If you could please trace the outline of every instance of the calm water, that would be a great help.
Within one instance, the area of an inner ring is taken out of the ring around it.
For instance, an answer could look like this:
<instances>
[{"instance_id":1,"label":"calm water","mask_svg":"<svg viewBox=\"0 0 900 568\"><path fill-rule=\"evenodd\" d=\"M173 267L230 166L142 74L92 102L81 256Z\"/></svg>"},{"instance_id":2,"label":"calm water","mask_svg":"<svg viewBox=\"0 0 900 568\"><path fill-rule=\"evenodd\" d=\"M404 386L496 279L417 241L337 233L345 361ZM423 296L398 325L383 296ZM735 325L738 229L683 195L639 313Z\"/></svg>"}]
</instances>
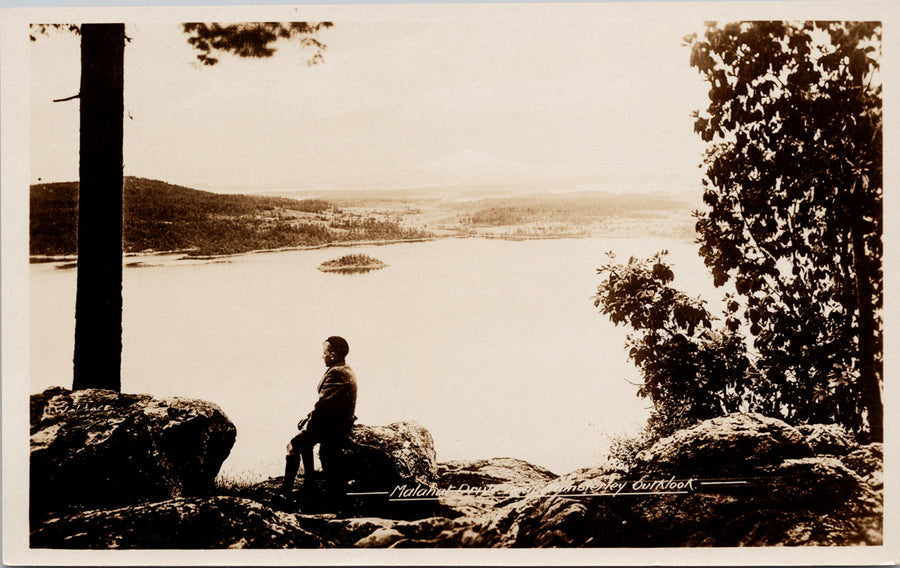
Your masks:
<instances>
[{"instance_id":1,"label":"calm water","mask_svg":"<svg viewBox=\"0 0 900 568\"><path fill-rule=\"evenodd\" d=\"M636 398L633 384L640 379L624 353L625 328L616 328L594 308L591 297L598 282L595 269L605 261L604 251L615 250L622 261L667 247L681 288L709 299L717 298L693 244L634 239L570 239L512 242L497 240L465 239L416 243L245 255L224 261L185 261L172 257L128 258L149 265L125 269L122 389L126 392L202 398L219 404L238 428L237 442L222 472L280 474L285 444L295 432L295 422L311 408L322 372L321 341L329 335L343 335L352 346L348 361L359 378L358 417L363 424L384 424L399 420L417 420L432 432L439 461L507 456L522 458L560 473L599 462L605 454L610 434L635 432L647 417L647 401ZM31 371L33 393L53 385L71 387L74 326L75 270L45 264L31 266ZM368 254L387 262L388 268L363 274L345 275L317 271L318 264L350 252Z\"/></svg>"}]
</instances>

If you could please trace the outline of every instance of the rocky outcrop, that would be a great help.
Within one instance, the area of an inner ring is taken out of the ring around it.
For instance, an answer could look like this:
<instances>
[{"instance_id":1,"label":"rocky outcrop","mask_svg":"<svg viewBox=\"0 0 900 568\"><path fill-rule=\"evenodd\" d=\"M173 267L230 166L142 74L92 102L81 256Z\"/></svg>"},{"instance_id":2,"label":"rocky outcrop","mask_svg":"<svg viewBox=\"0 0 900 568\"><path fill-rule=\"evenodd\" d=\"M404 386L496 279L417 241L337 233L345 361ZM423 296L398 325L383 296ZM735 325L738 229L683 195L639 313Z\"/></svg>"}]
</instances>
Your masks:
<instances>
[{"instance_id":1,"label":"rocky outcrop","mask_svg":"<svg viewBox=\"0 0 900 568\"><path fill-rule=\"evenodd\" d=\"M453 461L444 462L437 464L438 474L438 486L446 488L454 486L458 487L462 486L479 487L502 484L507 484L523 487L545 484L558 476L547 469L529 463L523 460L508 457L477 460Z\"/></svg>"},{"instance_id":2,"label":"rocky outcrop","mask_svg":"<svg viewBox=\"0 0 900 568\"><path fill-rule=\"evenodd\" d=\"M735 414L699 423L659 441L639 455L636 466L626 471L600 466L581 469L558 477L545 469L512 458L436 463L430 434L414 423L355 427L350 443L324 462L340 471L349 489L380 491L381 497L358 497L369 506L348 505L338 515L313 512L307 508L275 510L272 498L281 484L276 478L229 496L204 499L182 498L112 510L82 511L66 516L59 515L35 527L31 546L86 548L209 548L242 547L277 548L334 547L637 547L824 545L881 544L883 540L883 476L881 443L861 447L839 429L824 425L794 428L781 421L752 414ZM426 498L398 502L384 494L398 484L421 489ZM457 492L461 488L487 491ZM310 488L326 489L317 482Z\"/></svg>"},{"instance_id":3,"label":"rocky outcrop","mask_svg":"<svg viewBox=\"0 0 900 568\"><path fill-rule=\"evenodd\" d=\"M465 547L635 547L829 545L880 544L882 540L882 510L880 445L858 447L850 441L844 456L814 455L808 439L813 433L835 431L825 426L800 430L782 422L757 415L732 415L703 422L658 442L642 454L639 465L628 472L598 466L582 469L536 485L520 498L494 501L491 507L468 506L466 512L431 538L417 539L400 536L388 526L372 538L357 541L368 546L458 546L463 534L469 535ZM660 485L653 489L652 482L673 479L695 479L687 491L674 491ZM453 471L466 471L465 467L441 467L452 478ZM448 486L443 476L438 484Z\"/></svg>"},{"instance_id":4,"label":"rocky outcrop","mask_svg":"<svg viewBox=\"0 0 900 568\"><path fill-rule=\"evenodd\" d=\"M783 421L757 414L736 413L725 416L706 420L690 428L678 431L671 436L660 440L649 449L638 454L636 470L648 473L673 473L684 476L696 476L700 477L737 475L746 476L749 470L779 463L785 459L810 457L815 454L800 432Z\"/></svg>"},{"instance_id":5,"label":"rocky outcrop","mask_svg":"<svg viewBox=\"0 0 900 568\"><path fill-rule=\"evenodd\" d=\"M883 489L883 445L880 443L874 443L857 448L847 454L840 457L841 462L858 474L861 477L871 486L879 490Z\"/></svg>"},{"instance_id":6,"label":"rocky outcrop","mask_svg":"<svg viewBox=\"0 0 900 568\"><path fill-rule=\"evenodd\" d=\"M735 414L706 421L661 440L639 455L638 466L627 472L591 468L564 476L544 486L545 493L514 506L515 512L506 546L599 546L622 547L822 545L881 544L883 505L879 444L862 448L841 436L838 452L844 456L814 455L808 438L835 430L824 426L799 430L777 420L756 415ZM616 487L616 482L626 482L623 493L613 497L608 490L591 496L562 495L564 487ZM652 482L674 479L695 481L684 491L670 491L664 484L653 489Z\"/></svg>"},{"instance_id":7,"label":"rocky outcrop","mask_svg":"<svg viewBox=\"0 0 900 568\"><path fill-rule=\"evenodd\" d=\"M74 504L85 507L107 507L123 504L209 494L218 471L234 444L236 433L235 427L214 403L182 398L155 399L148 395L134 395L96 389L73 391L60 388L52 388L31 397L30 480L32 514Z\"/></svg>"},{"instance_id":8,"label":"rocky outcrop","mask_svg":"<svg viewBox=\"0 0 900 568\"><path fill-rule=\"evenodd\" d=\"M334 545L302 527L296 515L273 510L257 502L233 497L215 497L211 498L183 498L117 509L85 511L72 516L52 518L31 534L31 547L38 548L129 549L136 548L150 549L271 548L315 548Z\"/></svg>"},{"instance_id":9,"label":"rocky outcrop","mask_svg":"<svg viewBox=\"0 0 900 568\"><path fill-rule=\"evenodd\" d=\"M844 455L852 451L858 446L853 436L837 424L805 424L797 427L797 430L803 435L804 439L816 455Z\"/></svg>"},{"instance_id":10,"label":"rocky outcrop","mask_svg":"<svg viewBox=\"0 0 900 568\"><path fill-rule=\"evenodd\" d=\"M437 488L450 490L440 500L445 516L477 516L491 513L504 503L503 497L508 497L507 501L519 498L521 494L543 486L558 476L546 469L518 459L505 457L489 459L453 461L438 463Z\"/></svg>"}]
</instances>

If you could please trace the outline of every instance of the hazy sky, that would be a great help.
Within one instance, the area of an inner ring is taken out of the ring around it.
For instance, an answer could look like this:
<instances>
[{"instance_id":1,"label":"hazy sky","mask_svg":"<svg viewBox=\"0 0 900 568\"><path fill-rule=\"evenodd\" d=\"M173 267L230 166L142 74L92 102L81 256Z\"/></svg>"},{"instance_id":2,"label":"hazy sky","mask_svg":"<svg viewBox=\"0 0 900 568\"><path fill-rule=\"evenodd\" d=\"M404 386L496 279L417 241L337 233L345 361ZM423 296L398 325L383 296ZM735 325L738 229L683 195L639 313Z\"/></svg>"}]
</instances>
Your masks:
<instances>
[{"instance_id":1,"label":"hazy sky","mask_svg":"<svg viewBox=\"0 0 900 568\"><path fill-rule=\"evenodd\" d=\"M328 47L323 65L308 66L298 45L282 42L274 58L244 61L225 54L214 68L200 65L177 21L127 24L126 59L125 173L206 189L296 188L301 189L509 185L558 188L581 187L640 190L697 188L702 144L692 130L690 111L705 104L706 87L688 63L688 49L681 44L684 34L701 29L703 23L671 9L661 18L659 7L649 18L646 5L612 11L601 5L523 6L472 5L450 9L433 6L395 8L390 19L359 11L334 13L335 26L319 35ZM51 103L79 91L79 37L56 31L31 45L31 182L76 180L78 170L78 101Z\"/></svg>"}]
</instances>

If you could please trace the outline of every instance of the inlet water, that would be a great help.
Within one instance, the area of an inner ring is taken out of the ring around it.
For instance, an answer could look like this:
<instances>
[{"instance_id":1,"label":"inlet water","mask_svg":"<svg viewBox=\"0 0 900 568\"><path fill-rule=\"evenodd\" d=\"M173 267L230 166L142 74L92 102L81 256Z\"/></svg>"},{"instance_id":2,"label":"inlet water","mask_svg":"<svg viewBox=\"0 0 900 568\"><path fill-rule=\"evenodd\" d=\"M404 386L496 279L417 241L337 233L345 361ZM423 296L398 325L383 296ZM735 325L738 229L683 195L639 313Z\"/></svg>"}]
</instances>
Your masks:
<instances>
[{"instance_id":1,"label":"inlet water","mask_svg":"<svg viewBox=\"0 0 900 568\"><path fill-rule=\"evenodd\" d=\"M175 256L127 257L124 275L122 391L199 398L218 403L238 428L237 442L222 471L234 475L279 475L286 443L294 434L297 420L314 404L316 386L322 374L321 343L328 335L343 335L352 346L348 361L360 379L357 415L362 424L384 424L400 420L417 420L433 434L439 461L509 456L520 458L561 473L600 462L606 453L610 435L636 432L647 418L649 402L635 396L639 375L625 355L626 328L613 326L593 305L592 296L599 281L595 269L605 262L605 250L616 250L620 261L668 248L679 288L712 301L719 298L692 244L678 241L591 238L523 241L452 239L418 243L251 254L213 261L187 261ZM31 390L36 393L52 385L71 387L74 328L75 270L56 263L31 265ZM350 275L320 272L317 265L351 252L368 254L390 265L382 270Z\"/></svg>"}]
</instances>

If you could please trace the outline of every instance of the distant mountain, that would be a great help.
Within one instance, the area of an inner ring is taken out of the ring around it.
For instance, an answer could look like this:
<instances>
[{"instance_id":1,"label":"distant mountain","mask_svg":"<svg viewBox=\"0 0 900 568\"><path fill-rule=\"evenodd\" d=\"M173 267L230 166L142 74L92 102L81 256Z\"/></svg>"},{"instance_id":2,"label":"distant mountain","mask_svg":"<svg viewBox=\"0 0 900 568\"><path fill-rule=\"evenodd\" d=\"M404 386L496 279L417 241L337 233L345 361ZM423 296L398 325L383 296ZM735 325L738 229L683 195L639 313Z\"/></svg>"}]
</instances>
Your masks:
<instances>
[{"instance_id":1,"label":"distant mountain","mask_svg":"<svg viewBox=\"0 0 900 568\"><path fill-rule=\"evenodd\" d=\"M126 177L124 185L124 214L123 247L126 252L188 250L194 254L225 254L283 247L318 245L330 242L353 240L408 238L408 234L394 223L344 219L340 211L330 203L319 199L298 200L286 198L212 193L143 178ZM77 216L78 182L31 185L30 200L30 255L73 255L77 253Z\"/></svg>"}]
</instances>

